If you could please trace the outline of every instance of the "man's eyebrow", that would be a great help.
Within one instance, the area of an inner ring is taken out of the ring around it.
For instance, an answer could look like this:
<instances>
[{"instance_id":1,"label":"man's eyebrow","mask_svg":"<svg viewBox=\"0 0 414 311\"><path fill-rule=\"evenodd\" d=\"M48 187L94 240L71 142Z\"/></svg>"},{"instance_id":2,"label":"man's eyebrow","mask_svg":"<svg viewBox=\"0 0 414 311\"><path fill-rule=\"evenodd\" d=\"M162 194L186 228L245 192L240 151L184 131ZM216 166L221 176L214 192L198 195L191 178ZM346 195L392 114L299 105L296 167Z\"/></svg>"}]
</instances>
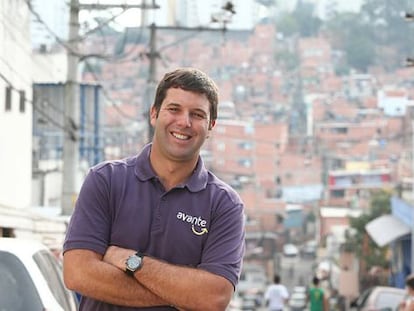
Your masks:
<instances>
[{"instance_id":1,"label":"man's eyebrow","mask_svg":"<svg viewBox=\"0 0 414 311\"><path fill-rule=\"evenodd\" d=\"M162 107L165 109L170 108L177 108L181 107L181 105L177 103L173 102L169 102L171 103L164 103L166 104Z\"/></svg>"}]
</instances>

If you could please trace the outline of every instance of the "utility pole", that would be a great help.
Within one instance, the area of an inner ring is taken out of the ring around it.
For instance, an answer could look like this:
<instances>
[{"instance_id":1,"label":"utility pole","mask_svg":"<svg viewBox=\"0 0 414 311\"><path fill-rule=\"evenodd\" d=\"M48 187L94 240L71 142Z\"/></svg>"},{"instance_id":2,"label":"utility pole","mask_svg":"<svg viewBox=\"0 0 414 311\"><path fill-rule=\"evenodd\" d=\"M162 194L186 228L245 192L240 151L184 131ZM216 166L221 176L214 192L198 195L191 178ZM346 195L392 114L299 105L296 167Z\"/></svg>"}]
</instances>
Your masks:
<instances>
[{"instance_id":1,"label":"utility pole","mask_svg":"<svg viewBox=\"0 0 414 311\"><path fill-rule=\"evenodd\" d=\"M414 208L412 208L411 214L411 218L410 220L412 224L411 229L411 263L410 270L411 268L411 273L414 273L414 220ZM411 125L412 145L411 149L412 153L412 159L411 157L412 164L412 191L414 191L414 121L412 121ZM412 12L406 12L405 15L405 20L409 22L413 22L414 20L414 13ZM406 66L409 67L413 67L414 65L414 58L412 57L407 57L406 60Z\"/></svg>"},{"instance_id":2,"label":"utility pole","mask_svg":"<svg viewBox=\"0 0 414 311\"><path fill-rule=\"evenodd\" d=\"M411 214L411 220L410 220L412 224L411 233L411 265L410 270L411 268L411 273L414 273L414 207L412 207ZM413 120L411 125L412 145L411 150L412 152L412 190L410 191L414 191L414 122ZM407 58L407 66L411 67L414 66L414 60L411 58ZM413 20L414 16L414 14L409 14L411 15L406 14L409 16L410 20Z\"/></svg>"},{"instance_id":3,"label":"utility pole","mask_svg":"<svg viewBox=\"0 0 414 311\"><path fill-rule=\"evenodd\" d=\"M78 131L79 115L78 76L78 64L79 62L77 38L79 31L79 0L71 0L70 4L69 35L67 58L67 80L65 86L65 91L64 124L66 131L64 131L63 154L62 198L62 215L71 215L77 195L76 182L76 177L78 172L79 154L79 138Z\"/></svg>"},{"instance_id":4,"label":"utility pole","mask_svg":"<svg viewBox=\"0 0 414 311\"><path fill-rule=\"evenodd\" d=\"M80 4L78 0L70 0L69 38L67 46L68 47L67 66L67 80L65 86L65 94L64 121L65 127L63 147L63 165L62 188L62 200L61 202L63 215L71 215L73 210L77 195L77 178L79 163L79 129L80 111L79 94L78 71L79 58L78 48L79 24L79 12L81 9L96 10L104 10L114 8L119 8L128 9L132 8L149 9L156 9L160 7L154 4L150 5L146 5L145 1L141 4Z\"/></svg>"},{"instance_id":5,"label":"utility pole","mask_svg":"<svg viewBox=\"0 0 414 311\"><path fill-rule=\"evenodd\" d=\"M156 34L157 28L154 22L150 26L150 43L149 41L150 48L149 52L145 55L149 58L149 64L147 81L147 85L145 93L144 105L146 108L147 121L148 131L148 142L152 141L153 133L154 135L154 130L151 124L150 115L150 109L152 105L152 101L154 96L156 84L156 61L159 57L159 53L157 52L156 41Z\"/></svg>"}]
</instances>

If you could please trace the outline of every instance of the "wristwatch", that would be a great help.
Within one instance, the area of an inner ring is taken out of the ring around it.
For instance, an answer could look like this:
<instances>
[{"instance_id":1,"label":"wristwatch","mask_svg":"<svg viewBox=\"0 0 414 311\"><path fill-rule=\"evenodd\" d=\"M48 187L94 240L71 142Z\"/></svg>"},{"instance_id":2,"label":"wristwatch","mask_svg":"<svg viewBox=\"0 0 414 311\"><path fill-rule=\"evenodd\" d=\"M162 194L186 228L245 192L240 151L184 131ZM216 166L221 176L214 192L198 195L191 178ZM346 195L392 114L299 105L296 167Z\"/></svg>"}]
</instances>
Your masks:
<instances>
[{"instance_id":1,"label":"wristwatch","mask_svg":"<svg viewBox=\"0 0 414 311\"><path fill-rule=\"evenodd\" d=\"M143 267L143 260L144 254L140 252L137 252L136 254L129 256L126 262L125 272L130 276L134 276L134 273Z\"/></svg>"}]
</instances>

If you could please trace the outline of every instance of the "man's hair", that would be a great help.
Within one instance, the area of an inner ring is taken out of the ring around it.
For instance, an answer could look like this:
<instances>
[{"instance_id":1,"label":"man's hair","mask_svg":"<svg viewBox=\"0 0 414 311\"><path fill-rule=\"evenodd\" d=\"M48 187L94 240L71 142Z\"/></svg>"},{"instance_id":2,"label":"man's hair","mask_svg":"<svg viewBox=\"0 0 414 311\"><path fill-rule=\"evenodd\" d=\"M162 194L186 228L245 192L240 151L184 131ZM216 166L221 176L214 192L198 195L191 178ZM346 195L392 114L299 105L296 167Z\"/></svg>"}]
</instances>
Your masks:
<instances>
[{"instance_id":1,"label":"man's hair","mask_svg":"<svg viewBox=\"0 0 414 311\"><path fill-rule=\"evenodd\" d=\"M319 278L316 276L314 276L312 282L316 287L319 283Z\"/></svg>"},{"instance_id":2,"label":"man's hair","mask_svg":"<svg viewBox=\"0 0 414 311\"><path fill-rule=\"evenodd\" d=\"M405 282L407 286L414 290L414 274L411 274L407 276Z\"/></svg>"},{"instance_id":3,"label":"man's hair","mask_svg":"<svg viewBox=\"0 0 414 311\"><path fill-rule=\"evenodd\" d=\"M163 101L166 96L167 90L171 88L179 88L183 90L203 94L206 96L210 104L210 124L217 119L218 93L218 89L214 81L203 72L195 68L188 67L186 68L178 68L171 72L167 72L159 83L157 87L153 106L156 110L158 115Z\"/></svg>"},{"instance_id":4,"label":"man's hair","mask_svg":"<svg viewBox=\"0 0 414 311\"><path fill-rule=\"evenodd\" d=\"M275 284L279 284L280 282L280 276L277 274L275 274L274 277L274 282Z\"/></svg>"}]
</instances>

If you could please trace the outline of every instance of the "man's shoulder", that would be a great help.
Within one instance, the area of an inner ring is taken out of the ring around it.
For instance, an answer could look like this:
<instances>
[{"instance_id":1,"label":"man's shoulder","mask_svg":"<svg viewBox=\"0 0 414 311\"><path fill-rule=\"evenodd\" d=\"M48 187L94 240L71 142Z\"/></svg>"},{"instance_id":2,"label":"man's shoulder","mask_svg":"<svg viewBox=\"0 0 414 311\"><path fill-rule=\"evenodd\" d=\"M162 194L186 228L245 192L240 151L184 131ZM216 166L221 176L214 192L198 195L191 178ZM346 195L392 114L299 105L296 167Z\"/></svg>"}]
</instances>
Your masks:
<instances>
[{"instance_id":1,"label":"man's shoulder","mask_svg":"<svg viewBox=\"0 0 414 311\"><path fill-rule=\"evenodd\" d=\"M208 171L208 176L207 187L210 187L214 189L217 193L221 192L226 194L227 195L235 202L241 202L241 199L238 193L232 186L215 175L210 171Z\"/></svg>"},{"instance_id":2,"label":"man's shoulder","mask_svg":"<svg viewBox=\"0 0 414 311\"><path fill-rule=\"evenodd\" d=\"M106 170L119 170L131 168L135 167L137 160L137 156L131 156L121 159L109 160L101 162L92 167L91 170L95 172L98 172Z\"/></svg>"}]
</instances>

